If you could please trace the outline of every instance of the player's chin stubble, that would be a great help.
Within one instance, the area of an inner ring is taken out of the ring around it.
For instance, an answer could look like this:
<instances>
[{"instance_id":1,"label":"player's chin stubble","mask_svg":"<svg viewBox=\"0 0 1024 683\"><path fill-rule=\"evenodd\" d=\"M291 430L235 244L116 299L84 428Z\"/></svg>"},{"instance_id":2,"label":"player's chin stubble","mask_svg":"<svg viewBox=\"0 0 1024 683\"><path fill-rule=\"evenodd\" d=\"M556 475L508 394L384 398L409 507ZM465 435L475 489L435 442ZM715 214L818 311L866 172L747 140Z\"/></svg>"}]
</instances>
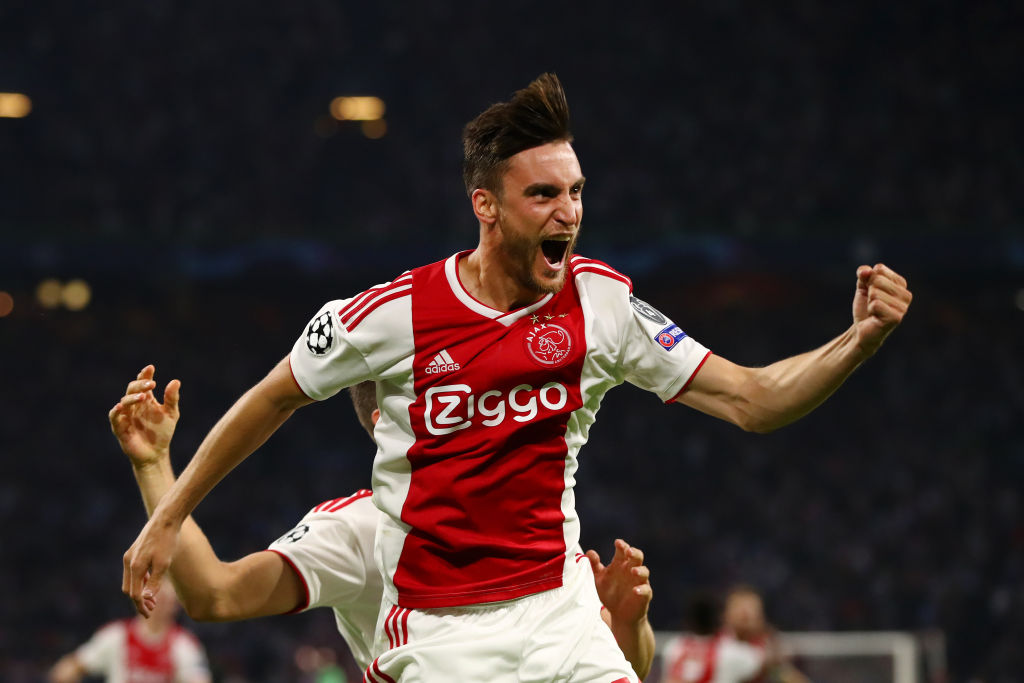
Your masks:
<instances>
[{"instance_id":1,"label":"player's chin stubble","mask_svg":"<svg viewBox=\"0 0 1024 683\"><path fill-rule=\"evenodd\" d=\"M568 269L568 262L573 254L579 232L574 235L567 246L563 260L563 264L554 281L542 281L537 278L534 269L538 253L541 249L541 240L531 240L502 228L502 249L513 269L513 276L519 285L528 290L542 295L557 293L564 287Z\"/></svg>"}]
</instances>

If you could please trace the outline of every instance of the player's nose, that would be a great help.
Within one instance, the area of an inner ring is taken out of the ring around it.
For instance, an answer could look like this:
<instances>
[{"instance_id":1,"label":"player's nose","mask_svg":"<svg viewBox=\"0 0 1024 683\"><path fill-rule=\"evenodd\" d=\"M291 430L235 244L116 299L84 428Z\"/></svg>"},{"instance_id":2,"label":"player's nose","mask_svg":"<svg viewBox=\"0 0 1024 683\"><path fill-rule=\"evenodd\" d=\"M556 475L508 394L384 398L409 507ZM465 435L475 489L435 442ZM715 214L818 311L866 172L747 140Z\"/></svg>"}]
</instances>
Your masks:
<instances>
[{"instance_id":1,"label":"player's nose","mask_svg":"<svg viewBox=\"0 0 1024 683\"><path fill-rule=\"evenodd\" d=\"M580 208L577 201L567 194L560 197L559 201L554 214L554 219L561 224L568 226L575 226L578 222L579 218Z\"/></svg>"}]
</instances>

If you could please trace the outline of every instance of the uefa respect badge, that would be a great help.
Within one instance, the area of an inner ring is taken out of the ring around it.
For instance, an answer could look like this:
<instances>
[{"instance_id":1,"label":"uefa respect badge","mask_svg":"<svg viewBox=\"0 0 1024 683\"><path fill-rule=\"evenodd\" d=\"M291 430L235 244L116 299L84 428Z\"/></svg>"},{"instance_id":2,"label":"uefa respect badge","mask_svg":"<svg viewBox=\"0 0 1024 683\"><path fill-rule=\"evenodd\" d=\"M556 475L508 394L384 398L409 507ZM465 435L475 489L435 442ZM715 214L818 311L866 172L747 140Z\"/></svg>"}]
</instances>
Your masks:
<instances>
[{"instance_id":1,"label":"uefa respect badge","mask_svg":"<svg viewBox=\"0 0 1024 683\"><path fill-rule=\"evenodd\" d=\"M675 347L681 340L687 336L677 325L672 324L659 332L655 337L655 339L661 347L668 351Z\"/></svg>"}]
</instances>

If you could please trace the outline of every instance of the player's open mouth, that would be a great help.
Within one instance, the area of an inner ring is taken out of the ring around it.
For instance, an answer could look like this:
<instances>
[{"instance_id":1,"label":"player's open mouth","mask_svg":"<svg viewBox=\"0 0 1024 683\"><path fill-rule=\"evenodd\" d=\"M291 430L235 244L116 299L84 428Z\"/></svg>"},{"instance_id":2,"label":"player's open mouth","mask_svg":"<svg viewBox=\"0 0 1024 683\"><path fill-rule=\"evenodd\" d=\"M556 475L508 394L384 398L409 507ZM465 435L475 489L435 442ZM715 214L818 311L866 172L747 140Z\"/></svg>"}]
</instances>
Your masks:
<instances>
[{"instance_id":1,"label":"player's open mouth","mask_svg":"<svg viewBox=\"0 0 1024 683\"><path fill-rule=\"evenodd\" d=\"M570 241L570 236L566 235L555 238L544 240L541 244L541 248L548 266L555 270L562 266Z\"/></svg>"}]
</instances>

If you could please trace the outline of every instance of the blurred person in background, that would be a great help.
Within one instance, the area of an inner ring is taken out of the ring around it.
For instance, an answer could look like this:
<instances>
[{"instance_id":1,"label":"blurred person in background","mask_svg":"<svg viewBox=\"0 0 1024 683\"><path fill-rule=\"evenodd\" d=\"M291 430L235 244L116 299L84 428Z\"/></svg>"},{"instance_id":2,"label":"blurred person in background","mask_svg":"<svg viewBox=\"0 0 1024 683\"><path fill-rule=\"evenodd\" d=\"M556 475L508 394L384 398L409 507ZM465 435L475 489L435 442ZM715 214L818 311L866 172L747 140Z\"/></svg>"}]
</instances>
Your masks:
<instances>
[{"instance_id":1,"label":"blurred person in background","mask_svg":"<svg viewBox=\"0 0 1024 683\"><path fill-rule=\"evenodd\" d=\"M169 573L191 618L201 621L228 621L299 612L318 607L332 607L338 629L357 663L365 669L369 664L384 584L373 558L374 539L380 515L367 489L350 496L326 501L314 507L294 528L272 543L266 551L255 552L232 563L219 560L204 533L191 517L186 520ZM112 431L130 461L148 513L175 481L170 461L170 445L180 414L180 380L173 380L165 387L163 404L155 398L155 367L149 364L127 385L124 397L108 412ZM578 561L589 560L602 603L601 616L640 679L648 674L654 657L654 635L646 616L652 593L643 552L616 539L614 556L606 567L595 550L577 554ZM374 382L364 382L349 389L357 417L371 438L379 417Z\"/></svg>"},{"instance_id":2,"label":"blurred person in background","mask_svg":"<svg viewBox=\"0 0 1024 683\"><path fill-rule=\"evenodd\" d=\"M727 593L720 618L716 600L711 595L699 595L691 602L686 626L687 632L670 640L662 651L662 683L747 683L755 681L769 683L808 683L808 679L781 656L773 629L766 623L761 595L751 586L737 585Z\"/></svg>"},{"instance_id":3,"label":"blurred person in background","mask_svg":"<svg viewBox=\"0 0 1024 683\"><path fill-rule=\"evenodd\" d=\"M53 683L75 683L85 677L102 677L109 683L210 683L211 677L204 650L195 636L177 624L176 617L179 607L173 586L167 586L155 597L152 614L148 620L138 616L113 622L101 628L87 641L72 652L59 659L49 672L49 680Z\"/></svg>"}]
</instances>

